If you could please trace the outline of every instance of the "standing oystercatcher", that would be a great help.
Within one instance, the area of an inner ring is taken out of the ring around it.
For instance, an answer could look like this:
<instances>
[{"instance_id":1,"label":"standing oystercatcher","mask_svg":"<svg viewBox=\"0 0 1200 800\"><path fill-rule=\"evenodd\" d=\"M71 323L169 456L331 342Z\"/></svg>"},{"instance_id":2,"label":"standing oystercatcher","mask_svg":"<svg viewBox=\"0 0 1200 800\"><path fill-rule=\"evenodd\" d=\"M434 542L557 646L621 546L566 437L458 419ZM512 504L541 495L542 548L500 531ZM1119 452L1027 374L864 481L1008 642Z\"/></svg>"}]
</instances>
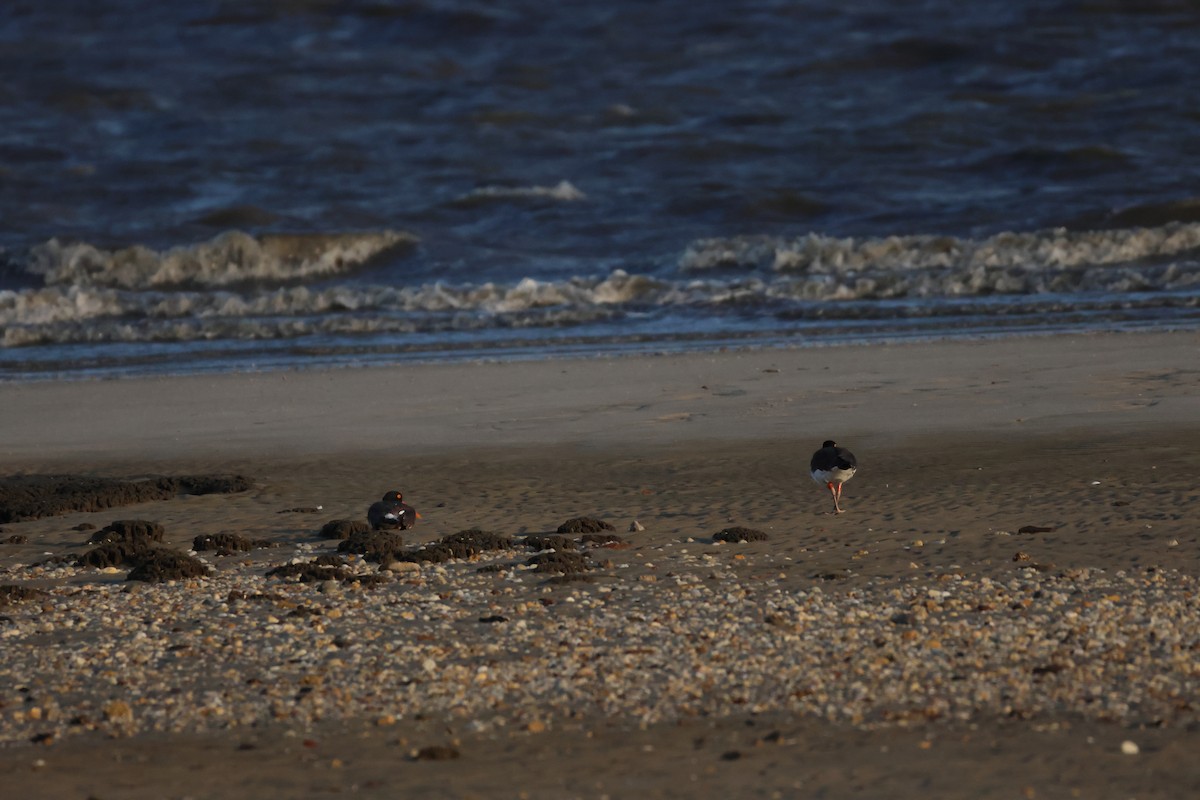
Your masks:
<instances>
[{"instance_id":1,"label":"standing oystercatcher","mask_svg":"<svg viewBox=\"0 0 1200 800\"><path fill-rule=\"evenodd\" d=\"M369 507L367 514L369 524L373 530L390 529L397 529L405 530L413 527L420 516L416 510L404 503L402 494L398 491L390 491L384 494L383 498Z\"/></svg>"},{"instance_id":2,"label":"standing oystercatcher","mask_svg":"<svg viewBox=\"0 0 1200 800\"><path fill-rule=\"evenodd\" d=\"M814 481L825 484L833 496L835 513L841 513L840 500L842 484L854 476L857 466L856 457L845 448L837 447L834 441L826 440L820 449L813 454L810 464L811 474Z\"/></svg>"}]
</instances>

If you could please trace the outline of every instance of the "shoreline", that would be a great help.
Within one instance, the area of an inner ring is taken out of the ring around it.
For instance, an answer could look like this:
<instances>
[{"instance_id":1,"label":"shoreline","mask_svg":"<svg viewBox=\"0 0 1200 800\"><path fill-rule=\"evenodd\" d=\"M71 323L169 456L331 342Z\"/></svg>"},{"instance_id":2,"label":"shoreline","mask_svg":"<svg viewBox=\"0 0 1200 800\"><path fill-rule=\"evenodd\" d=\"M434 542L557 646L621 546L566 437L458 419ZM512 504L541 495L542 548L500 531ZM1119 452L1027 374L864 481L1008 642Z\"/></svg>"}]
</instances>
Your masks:
<instances>
[{"instance_id":1,"label":"shoreline","mask_svg":"<svg viewBox=\"0 0 1200 800\"><path fill-rule=\"evenodd\" d=\"M425 455L479 448L501 450L550 445L639 449L697 440L723 441L842 437L894 443L929 433L1050 431L1060 428L1168 427L1179 420L1200 418L1200 378L1187 365L1200 361L1200 336L1191 332L1062 336L1015 340L954 342L527 362L460 364L57 383L0 384L0 404L7 410L0 428L0 469L39 469L55 463L166 463L196 459L238 459L270 452L284 458L349 453L384 456L391 451Z\"/></svg>"}]
</instances>

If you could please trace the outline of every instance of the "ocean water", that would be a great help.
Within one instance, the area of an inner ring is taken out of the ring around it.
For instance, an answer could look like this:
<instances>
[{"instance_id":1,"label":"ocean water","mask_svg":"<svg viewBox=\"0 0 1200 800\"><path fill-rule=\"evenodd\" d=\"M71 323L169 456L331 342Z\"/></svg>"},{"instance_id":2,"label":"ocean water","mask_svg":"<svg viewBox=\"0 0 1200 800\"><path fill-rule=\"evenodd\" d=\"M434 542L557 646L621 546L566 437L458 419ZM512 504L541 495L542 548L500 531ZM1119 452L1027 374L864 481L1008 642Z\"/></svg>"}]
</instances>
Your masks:
<instances>
[{"instance_id":1,"label":"ocean water","mask_svg":"<svg viewBox=\"0 0 1200 800\"><path fill-rule=\"evenodd\" d=\"M168 3L139 0L13 0L0 13L0 380L66 378L740 347L796 346L1055 331L1200 328L1200 5L1182 0L1010 0L1004 3L615 0L611 2L268 0Z\"/></svg>"}]
</instances>

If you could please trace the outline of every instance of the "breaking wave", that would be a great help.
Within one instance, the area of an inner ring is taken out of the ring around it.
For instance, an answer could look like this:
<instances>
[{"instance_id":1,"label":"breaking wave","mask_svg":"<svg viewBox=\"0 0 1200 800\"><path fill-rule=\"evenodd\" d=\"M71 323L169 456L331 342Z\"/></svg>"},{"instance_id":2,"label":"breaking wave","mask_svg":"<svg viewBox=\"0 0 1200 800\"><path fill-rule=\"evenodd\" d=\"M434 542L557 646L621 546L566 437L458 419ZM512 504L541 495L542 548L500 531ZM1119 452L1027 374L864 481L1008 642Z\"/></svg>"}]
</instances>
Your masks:
<instances>
[{"instance_id":1,"label":"breaking wave","mask_svg":"<svg viewBox=\"0 0 1200 800\"><path fill-rule=\"evenodd\" d=\"M883 238L836 238L813 233L793 239L759 236L700 240L689 247L680 260L680 271L691 273L725 269L766 271L797 274L893 273L947 271L967 278L983 270L1021 270L1031 273L1052 273L1066 269L1144 262L1151 259L1180 255L1200 249L1200 223L1176 224L1153 228L1075 232L1063 229L1001 234L978 240L941 236L895 236Z\"/></svg>"},{"instance_id":2,"label":"breaking wave","mask_svg":"<svg viewBox=\"0 0 1200 800\"><path fill-rule=\"evenodd\" d=\"M0 346L11 348L43 344L289 339L321 334L438 333L614 324L614 337L649 319L672 319L658 330L719 331L733 319L742 330L757 325L764 330L796 320L863 320L999 316L1011 313L1123 313L1121 309L1196 308L1200 303L1200 224L1172 224L1158 228L1091 232L1045 231L1003 234L978 240L923 236L854 240L811 234L801 238L746 237L698 240L660 274L629 273L618 269L607 275L553 280L524 279L513 283L372 285L346 280L312 286L300 280L351 273L354 267L387 250L416 241L404 233L261 237L230 233L203 244L159 253L141 247L109 252L87 245L45 244L31 253L27 270L44 278L44 286L0 292Z\"/></svg>"},{"instance_id":3,"label":"breaking wave","mask_svg":"<svg viewBox=\"0 0 1200 800\"><path fill-rule=\"evenodd\" d=\"M202 243L158 251L139 245L109 251L86 243L63 243L53 239L30 250L24 271L42 278L46 286L99 287L142 289L185 287L221 287L252 283L279 284L343 274L377 256L395 248L415 245L418 239L411 234L391 231L341 234L277 234L255 237L234 230Z\"/></svg>"},{"instance_id":4,"label":"breaking wave","mask_svg":"<svg viewBox=\"0 0 1200 800\"><path fill-rule=\"evenodd\" d=\"M493 202L532 200L541 200L559 202L576 202L588 199L585 194L568 181L564 180L553 186L518 186L514 187L496 186L487 186L479 188L456 199L455 205L472 206Z\"/></svg>"}]
</instances>

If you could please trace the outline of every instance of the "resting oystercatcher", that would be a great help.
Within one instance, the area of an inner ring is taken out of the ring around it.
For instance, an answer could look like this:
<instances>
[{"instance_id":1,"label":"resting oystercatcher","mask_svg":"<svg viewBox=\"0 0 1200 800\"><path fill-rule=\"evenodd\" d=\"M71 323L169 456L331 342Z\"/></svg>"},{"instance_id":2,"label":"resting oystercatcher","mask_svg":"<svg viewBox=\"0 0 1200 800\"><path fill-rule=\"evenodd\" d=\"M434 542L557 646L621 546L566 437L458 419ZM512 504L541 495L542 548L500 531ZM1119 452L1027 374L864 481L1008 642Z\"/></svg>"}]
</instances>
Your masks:
<instances>
[{"instance_id":1,"label":"resting oystercatcher","mask_svg":"<svg viewBox=\"0 0 1200 800\"><path fill-rule=\"evenodd\" d=\"M840 498L843 484L854 476L857 466L856 457L845 448L838 447L834 441L826 440L820 449L813 454L810 464L811 474L814 481L825 484L833 496L835 513L842 513L840 506Z\"/></svg>"},{"instance_id":2,"label":"resting oystercatcher","mask_svg":"<svg viewBox=\"0 0 1200 800\"><path fill-rule=\"evenodd\" d=\"M420 515L416 510L404 503L402 494L398 491L390 491L385 493L382 499L369 507L367 515L370 526L374 530L389 529L397 529L405 530L413 527Z\"/></svg>"}]
</instances>

